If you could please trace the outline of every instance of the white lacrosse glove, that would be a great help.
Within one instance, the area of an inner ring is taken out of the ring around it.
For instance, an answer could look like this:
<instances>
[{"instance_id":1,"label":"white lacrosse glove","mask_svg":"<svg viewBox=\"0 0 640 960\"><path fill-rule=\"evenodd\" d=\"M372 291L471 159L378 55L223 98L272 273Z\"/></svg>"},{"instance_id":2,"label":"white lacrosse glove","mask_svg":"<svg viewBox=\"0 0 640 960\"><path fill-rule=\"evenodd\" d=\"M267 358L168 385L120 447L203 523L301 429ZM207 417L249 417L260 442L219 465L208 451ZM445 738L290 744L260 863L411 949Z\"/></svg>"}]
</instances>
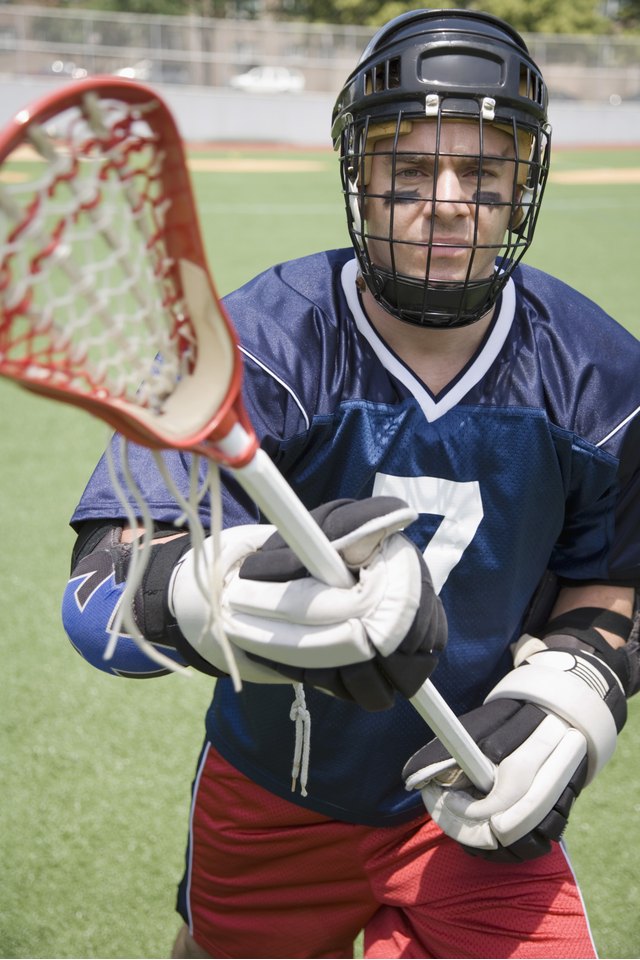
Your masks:
<instances>
[{"instance_id":1,"label":"white lacrosse glove","mask_svg":"<svg viewBox=\"0 0 640 960\"><path fill-rule=\"evenodd\" d=\"M356 578L351 588L330 587L309 575L294 553L270 525L249 525L223 530L220 562L222 577L220 620L213 629L210 604L197 583L208 582L208 572L202 568L196 578L196 553L191 549L176 566L169 587L169 605L184 636L200 656L220 672L229 673L229 665L218 627L222 626L242 680L269 683L307 682L340 698L351 700L370 710L385 709L393 704L396 689L409 698L416 692L435 667L446 640L446 619L420 551L400 531L415 519L415 512L397 498L378 497L360 501L334 501L313 511L313 515ZM206 542L207 563L211 562L211 539Z\"/></svg>"},{"instance_id":2,"label":"white lacrosse glove","mask_svg":"<svg viewBox=\"0 0 640 960\"><path fill-rule=\"evenodd\" d=\"M483 705L460 718L488 758L496 764L494 786L486 796L472 786L437 738L410 758L403 771L407 789L419 789L428 812L445 833L459 842L470 853L501 862L529 860L547 853L565 829L571 807L583 786L591 781L614 753L617 735L626 721L626 702L623 685L615 669L620 658L601 638L598 652L566 635L550 635L543 641L525 634L515 647L515 669L506 675L487 696Z\"/></svg>"}]
</instances>

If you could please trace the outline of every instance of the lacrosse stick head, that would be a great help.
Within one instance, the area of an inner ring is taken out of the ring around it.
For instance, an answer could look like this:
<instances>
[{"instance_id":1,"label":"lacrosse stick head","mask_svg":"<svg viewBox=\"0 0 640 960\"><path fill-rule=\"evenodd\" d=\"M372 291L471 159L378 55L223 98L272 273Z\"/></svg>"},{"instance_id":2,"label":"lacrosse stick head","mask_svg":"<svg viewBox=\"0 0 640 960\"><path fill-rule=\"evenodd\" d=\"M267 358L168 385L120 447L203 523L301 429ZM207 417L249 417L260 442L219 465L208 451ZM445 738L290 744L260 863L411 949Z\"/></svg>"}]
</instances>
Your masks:
<instances>
[{"instance_id":1,"label":"lacrosse stick head","mask_svg":"<svg viewBox=\"0 0 640 960\"><path fill-rule=\"evenodd\" d=\"M33 391L80 406L103 419L131 440L159 450L168 447L206 453L235 466L250 460L258 444L241 402L241 363L233 326L216 292L208 267L183 146L174 118L156 91L135 82L105 76L75 82L21 111L0 135L0 373ZM248 438L242 450L235 443L231 457L217 447L239 424Z\"/></svg>"}]
</instances>

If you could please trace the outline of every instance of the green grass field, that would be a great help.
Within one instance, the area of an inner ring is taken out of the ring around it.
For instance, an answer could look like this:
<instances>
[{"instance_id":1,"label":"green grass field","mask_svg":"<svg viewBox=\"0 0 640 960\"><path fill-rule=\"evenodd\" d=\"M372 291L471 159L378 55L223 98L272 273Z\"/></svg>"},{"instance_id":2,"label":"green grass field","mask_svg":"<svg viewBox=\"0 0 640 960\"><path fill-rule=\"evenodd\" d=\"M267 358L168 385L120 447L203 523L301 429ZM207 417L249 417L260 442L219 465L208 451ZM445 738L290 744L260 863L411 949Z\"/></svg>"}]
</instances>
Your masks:
<instances>
[{"instance_id":1,"label":"green grass field","mask_svg":"<svg viewBox=\"0 0 640 960\"><path fill-rule=\"evenodd\" d=\"M2 454L0 458L0 526L4 545L0 557L0 608L4 671L0 750L0 956L10 958L146 958L167 956L179 921L174 912L174 889L182 869L191 776L202 737L204 711L210 695L209 679L172 677L146 683L113 679L87 666L65 639L59 619L59 601L67 575L72 538L67 521L106 439L106 428L78 411L34 397L2 381ZM283 153L210 151L197 159L301 160L306 168L297 171L193 172L203 228L218 287L224 293L273 262L347 242L335 160L328 152ZM625 169L640 169L640 150L557 152L556 172L615 169L622 182L570 184L551 181L535 244L527 261L550 271L586 292L640 336L640 184L625 182ZM634 819L640 811L640 769L634 749L640 732L640 703L634 703L615 758L577 804L566 838L591 916L594 935L601 957L636 958L640 941L638 910L640 842Z\"/></svg>"}]
</instances>

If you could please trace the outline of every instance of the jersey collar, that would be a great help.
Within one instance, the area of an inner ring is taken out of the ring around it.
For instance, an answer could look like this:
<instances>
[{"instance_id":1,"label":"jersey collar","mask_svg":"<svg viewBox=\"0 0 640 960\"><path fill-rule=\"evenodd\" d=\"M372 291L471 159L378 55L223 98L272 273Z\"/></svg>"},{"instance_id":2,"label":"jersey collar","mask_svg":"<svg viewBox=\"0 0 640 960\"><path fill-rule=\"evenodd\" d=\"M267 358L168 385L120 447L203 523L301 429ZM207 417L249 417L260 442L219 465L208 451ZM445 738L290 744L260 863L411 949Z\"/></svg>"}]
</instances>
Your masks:
<instances>
[{"instance_id":1,"label":"jersey collar","mask_svg":"<svg viewBox=\"0 0 640 960\"><path fill-rule=\"evenodd\" d=\"M355 258L346 263L342 270L341 280L344 293L358 330L368 342L381 363L413 395L429 422L435 421L451 409L479 382L489 369L502 349L514 320L516 302L515 285L511 277L503 290L497 314L488 333L476 354L458 377L435 398L422 382L410 369L387 345L374 328L363 310L357 288L358 265Z\"/></svg>"}]
</instances>

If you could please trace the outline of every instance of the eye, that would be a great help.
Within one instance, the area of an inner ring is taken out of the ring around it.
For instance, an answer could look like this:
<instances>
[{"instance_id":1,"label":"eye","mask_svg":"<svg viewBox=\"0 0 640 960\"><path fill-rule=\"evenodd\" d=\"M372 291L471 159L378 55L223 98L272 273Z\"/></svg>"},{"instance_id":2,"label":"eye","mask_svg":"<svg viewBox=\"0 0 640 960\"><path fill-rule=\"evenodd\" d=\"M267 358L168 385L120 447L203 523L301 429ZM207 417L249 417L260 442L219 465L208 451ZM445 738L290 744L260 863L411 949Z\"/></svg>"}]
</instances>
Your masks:
<instances>
[{"instance_id":1,"label":"eye","mask_svg":"<svg viewBox=\"0 0 640 960\"><path fill-rule=\"evenodd\" d=\"M420 179L424 176L424 172L420 168L413 166L407 166L405 167L399 166L396 171L396 177L406 180L416 180Z\"/></svg>"},{"instance_id":2,"label":"eye","mask_svg":"<svg viewBox=\"0 0 640 960\"><path fill-rule=\"evenodd\" d=\"M486 163L482 164L478 162L469 165L466 171L466 175L474 179L491 179L499 176L496 167Z\"/></svg>"}]
</instances>

